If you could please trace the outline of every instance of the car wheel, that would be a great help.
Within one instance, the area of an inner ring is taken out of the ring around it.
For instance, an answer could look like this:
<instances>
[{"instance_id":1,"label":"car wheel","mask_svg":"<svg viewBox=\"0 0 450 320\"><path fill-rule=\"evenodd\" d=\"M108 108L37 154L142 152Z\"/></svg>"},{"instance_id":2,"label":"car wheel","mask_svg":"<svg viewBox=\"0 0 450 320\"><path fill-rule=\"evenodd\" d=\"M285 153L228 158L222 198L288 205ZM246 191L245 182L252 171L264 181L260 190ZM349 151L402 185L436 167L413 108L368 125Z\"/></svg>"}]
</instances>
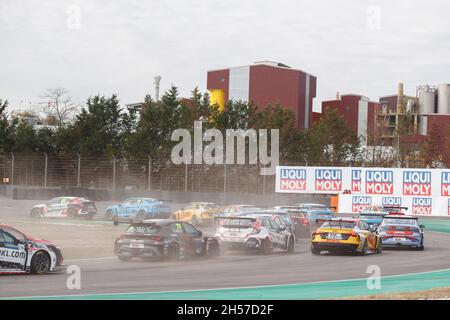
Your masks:
<instances>
[{"instance_id":1,"label":"car wheel","mask_svg":"<svg viewBox=\"0 0 450 320\"><path fill-rule=\"evenodd\" d=\"M315 255L320 255L321 251L321 250L313 245L311 247L311 253Z\"/></svg>"},{"instance_id":2,"label":"car wheel","mask_svg":"<svg viewBox=\"0 0 450 320\"><path fill-rule=\"evenodd\" d=\"M197 226L199 224L198 219L196 215L193 215L191 219L191 223L192 225Z\"/></svg>"},{"instance_id":3,"label":"car wheel","mask_svg":"<svg viewBox=\"0 0 450 320\"><path fill-rule=\"evenodd\" d=\"M261 245L260 252L263 255L270 255L272 252L272 248L270 240L268 238L264 240L263 240Z\"/></svg>"},{"instance_id":4,"label":"car wheel","mask_svg":"<svg viewBox=\"0 0 450 320\"><path fill-rule=\"evenodd\" d=\"M425 249L423 245L419 246L417 249L420 251L424 251L424 249Z\"/></svg>"},{"instance_id":5,"label":"car wheel","mask_svg":"<svg viewBox=\"0 0 450 320\"><path fill-rule=\"evenodd\" d=\"M290 237L288 242L287 251L289 253L290 253L294 252L295 246L295 241L293 237Z\"/></svg>"},{"instance_id":6,"label":"car wheel","mask_svg":"<svg viewBox=\"0 0 450 320\"><path fill-rule=\"evenodd\" d=\"M219 257L220 255L220 249L219 244L218 242L214 240L214 242L213 240L209 246L208 252L208 256L212 258Z\"/></svg>"},{"instance_id":7,"label":"car wheel","mask_svg":"<svg viewBox=\"0 0 450 320\"><path fill-rule=\"evenodd\" d=\"M382 241L383 240L379 239L378 246L376 252L379 254L381 254L383 250Z\"/></svg>"},{"instance_id":8,"label":"car wheel","mask_svg":"<svg viewBox=\"0 0 450 320\"><path fill-rule=\"evenodd\" d=\"M76 218L77 214L76 210L73 209L69 209L67 213L67 216L72 219L75 219Z\"/></svg>"},{"instance_id":9,"label":"car wheel","mask_svg":"<svg viewBox=\"0 0 450 320\"><path fill-rule=\"evenodd\" d=\"M168 256L168 260L172 261L176 261L179 260L180 256L180 248L176 243L169 248Z\"/></svg>"},{"instance_id":10,"label":"car wheel","mask_svg":"<svg viewBox=\"0 0 450 320\"><path fill-rule=\"evenodd\" d=\"M51 262L50 257L48 253L44 251L38 251L38 252L34 254L32 258L30 268L31 266L31 273L41 275L46 273L50 271L51 266Z\"/></svg>"},{"instance_id":11,"label":"car wheel","mask_svg":"<svg viewBox=\"0 0 450 320\"><path fill-rule=\"evenodd\" d=\"M118 255L118 258L120 261L127 262L132 260L132 256L126 256Z\"/></svg>"},{"instance_id":12,"label":"car wheel","mask_svg":"<svg viewBox=\"0 0 450 320\"><path fill-rule=\"evenodd\" d=\"M365 256L367 254L368 246L367 240L365 240L363 246L362 250L359 253L360 256Z\"/></svg>"},{"instance_id":13,"label":"car wheel","mask_svg":"<svg viewBox=\"0 0 450 320\"><path fill-rule=\"evenodd\" d=\"M36 208L32 210L31 214L32 218L39 219L43 219L44 217L42 209L38 209Z\"/></svg>"},{"instance_id":14,"label":"car wheel","mask_svg":"<svg viewBox=\"0 0 450 320\"><path fill-rule=\"evenodd\" d=\"M141 210L137 215L135 220L137 221L135 222L143 222L147 217L147 213L145 211Z\"/></svg>"},{"instance_id":15,"label":"car wheel","mask_svg":"<svg viewBox=\"0 0 450 320\"><path fill-rule=\"evenodd\" d=\"M105 214L105 220L108 221L112 221L113 219L113 215L112 211L108 210Z\"/></svg>"}]
</instances>

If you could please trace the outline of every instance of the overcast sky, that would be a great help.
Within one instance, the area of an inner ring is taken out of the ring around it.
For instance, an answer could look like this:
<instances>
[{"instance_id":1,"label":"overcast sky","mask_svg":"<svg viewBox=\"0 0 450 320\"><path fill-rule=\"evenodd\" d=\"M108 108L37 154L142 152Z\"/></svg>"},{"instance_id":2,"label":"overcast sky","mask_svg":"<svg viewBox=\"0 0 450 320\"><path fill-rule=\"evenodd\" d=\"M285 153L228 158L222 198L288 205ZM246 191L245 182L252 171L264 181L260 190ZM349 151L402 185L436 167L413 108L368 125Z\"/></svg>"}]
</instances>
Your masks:
<instances>
[{"instance_id":1,"label":"overcast sky","mask_svg":"<svg viewBox=\"0 0 450 320\"><path fill-rule=\"evenodd\" d=\"M154 0L150 1L124 0L51 0L0 0L0 98L9 100L12 108L23 109L42 100L40 97L46 88L61 86L67 88L73 97L81 101L94 94L110 95L116 93L123 104L142 100L146 93L153 93L153 76L162 75L161 87L163 91L174 83L185 97L196 86L205 91L207 70L243 65L262 60L275 60L318 76L318 94L313 107L319 109L321 100L332 99L337 92L363 94L376 101L381 96L395 93L398 81L404 81L406 94L414 95L417 84L450 82L450 2L446 0L316 0L312 1L294 0Z\"/></svg>"}]
</instances>

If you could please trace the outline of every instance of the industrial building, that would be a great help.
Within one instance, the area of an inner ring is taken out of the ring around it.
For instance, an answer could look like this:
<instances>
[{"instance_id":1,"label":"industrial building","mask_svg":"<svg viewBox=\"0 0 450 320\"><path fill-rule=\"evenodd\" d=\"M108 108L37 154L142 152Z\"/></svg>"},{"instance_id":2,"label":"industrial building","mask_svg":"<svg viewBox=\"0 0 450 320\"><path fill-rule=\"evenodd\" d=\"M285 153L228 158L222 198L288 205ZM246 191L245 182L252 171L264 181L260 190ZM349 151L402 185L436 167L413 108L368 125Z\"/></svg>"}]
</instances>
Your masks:
<instances>
[{"instance_id":1,"label":"industrial building","mask_svg":"<svg viewBox=\"0 0 450 320\"><path fill-rule=\"evenodd\" d=\"M403 88L403 84L399 84L398 95L380 97L381 111L378 115L378 123L385 123L385 129L381 137L386 140L391 140L396 138L396 128L398 127L399 117L403 116L408 118L411 124L411 128L410 135L414 135L422 139L429 134L432 127L439 127L444 136L448 135L448 128L450 125L450 84L441 84L436 86L424 85L417 88L415 97L408 96L404 95Z\"/></svg>"},{"instance_id":2,"label":"industrial building","mask_svg":"<svg viewBox=\"0 0 450 320\"><path fill-rule=\"evenodd\" d=\"M369 141L369 137L374 133L375 119L376 115L379 111L381 105L377 102L370 101L370 99L362 95L352 94L340 95L338 93L336 99L322 102L322 112L328 109L335 109L343 116L349 126L361 139L361 144L367 144ZM319 122L322 114L314 115L314 120Z\"/></svg>"},{"instance_id":3,"label":"industrial building","mask_svg":"<svg viewBox=\"0 0 450 320\"><path fill-rule=\"evenodd\" d=\"M210 93L212 103L216 103L223 109L229 100L251 102L255 104L257 108L262 109L269 105L279 104L283 107L292 110L296 118L298 127L307 129L312 125L313 115L313 100L316 96L316 77L310 74L300 70L294 69L284 64L270 61L262 61L250 65L211 71L207 73L207 88Z\"/></svg>"}]
</instances>

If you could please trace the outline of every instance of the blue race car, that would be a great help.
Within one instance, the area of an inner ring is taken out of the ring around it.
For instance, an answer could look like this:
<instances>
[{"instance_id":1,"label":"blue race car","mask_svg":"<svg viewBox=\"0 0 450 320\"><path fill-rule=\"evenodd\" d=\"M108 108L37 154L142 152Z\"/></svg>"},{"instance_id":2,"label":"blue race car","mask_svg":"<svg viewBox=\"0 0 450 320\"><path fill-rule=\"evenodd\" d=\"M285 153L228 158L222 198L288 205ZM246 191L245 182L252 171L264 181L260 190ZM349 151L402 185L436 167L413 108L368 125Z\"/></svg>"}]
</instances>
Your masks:
<instances>
[{"instance_id":1,"label":"blue race car","mask_svg":"<svg viewBox=\"0 0 450 320\"><path fill-rule=\"evenodd\" d=\"M398 248L401 247L417 248L419 250L424 250L424 235L423 231L424 227L423 225L419 225L417 217L402 215L386 215L383 219L377 230L378 235L381 236L383 248L390 247Z\"/></svg>"},{"instance_id":2,"label":"blue race car","mask_svg":"<svg viewBox=\"0 0 450 320\"><path fill-rule=\"evenodd\" d=\"M172 212L171 208L159 200L151 198L129 198L120 204L106 208L105 220L113 220L114 225L118 225L121 222L141 222L148 219L167 219L172 216Z\"/></svg>"},{"instance_id":3,"label":"blue race car","mask_svg":"<svg viewBox=\"0 0 450 320\"><path fill-rule=\"evenodd\" d=\"M375 230L381 223L383 218L383 217L387 215L388 214L380 213L362 213L362 212L356 217L365 222L370 226L373 226Z\"/></svg>"}]
</instances>

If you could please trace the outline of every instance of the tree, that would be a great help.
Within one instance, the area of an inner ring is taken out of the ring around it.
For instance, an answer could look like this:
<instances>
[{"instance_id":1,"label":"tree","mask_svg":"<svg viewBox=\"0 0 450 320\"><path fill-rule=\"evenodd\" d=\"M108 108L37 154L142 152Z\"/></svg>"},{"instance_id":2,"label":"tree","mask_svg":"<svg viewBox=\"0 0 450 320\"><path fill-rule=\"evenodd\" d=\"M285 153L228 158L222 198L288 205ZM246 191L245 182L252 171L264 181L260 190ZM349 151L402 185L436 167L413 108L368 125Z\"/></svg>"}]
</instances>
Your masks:
<instances>
[{"instance_id":1,"label":"tree","mask_svg":"<svg viewBox=\"0 0 450 320\"><path fill-rule=\"evenodd\" d=\"M426 166L431 168L440 167L447 155L448 149L442 146L448 146L447 139L449 138L443 135L438 125L433 124L430 129L429 134L423 146L422 151L422 156L425 162Z\"/></svg>"},{"instance_id":2,"label":"tree","mask_svg":"<svg viewBox=\"0 0 450 320\"><path fill-rule=\"evenodd\" d=\"M59 126L65 125L79 110L81 106L72 100L68 93L67 89L60 87L47 89L42 98L46 99L42 108L42 110L46 115L49 123L55 123Z\"/></svg>"},{"instance_id":3,"label":"tree","mask_svg":"<svg viewBox=\"0 0 450 320\"><path fill-rule=\"evenodd\" d=\"M308 143L307 152L309 165L320 165L324 164L339 165L343 165L349 162L355 163L360 160L361 156L359 148L360 144L359 138L348 125L342 115L339 114L337 110L327 108L319 122L314 124L308 133Z\"/></svg>"}]
</instances>

